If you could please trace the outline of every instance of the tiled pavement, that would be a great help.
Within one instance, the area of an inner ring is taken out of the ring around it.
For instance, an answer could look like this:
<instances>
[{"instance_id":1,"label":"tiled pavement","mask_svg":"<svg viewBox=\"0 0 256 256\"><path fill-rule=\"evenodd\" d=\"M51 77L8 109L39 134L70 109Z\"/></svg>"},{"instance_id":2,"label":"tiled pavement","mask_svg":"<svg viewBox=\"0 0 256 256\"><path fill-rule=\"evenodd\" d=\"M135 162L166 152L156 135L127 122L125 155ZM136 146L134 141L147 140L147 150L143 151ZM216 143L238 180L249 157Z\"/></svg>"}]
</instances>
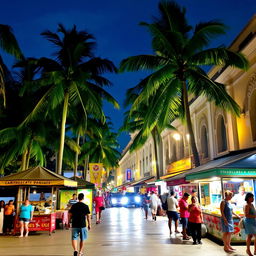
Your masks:
<instances>
[{"instance_id":1,"label":"tiled pavement","mask_svg":"<svg viewBox=\"0 0 256 256\"><path fill-rule=\"evenodd\" d=\"M221 246L207 239L203 239L203 245L192 245L192 241L181 241L180 236L176 236L169 237L167 223L167 219L163 217L159 217L157 221L145 220L141 209L112 208L104 210L104 219L100 225L95 225L93 220L93 225L92 229L89 233L89 238L86 243L85 250L85 255L100 256L156 256L168 256L172 255L177 256L185 255L192 256L217 256L226 255ZM70 230L57 230L51 237L46 233L39 233L32 235L27 238L9 237L0 236L0 256L29 256L33 255L38 256L72 256L73 252L70 242ZM231 255L245 255L245 246L235 246L237 252Z\"/></svg>"}]
</instances>

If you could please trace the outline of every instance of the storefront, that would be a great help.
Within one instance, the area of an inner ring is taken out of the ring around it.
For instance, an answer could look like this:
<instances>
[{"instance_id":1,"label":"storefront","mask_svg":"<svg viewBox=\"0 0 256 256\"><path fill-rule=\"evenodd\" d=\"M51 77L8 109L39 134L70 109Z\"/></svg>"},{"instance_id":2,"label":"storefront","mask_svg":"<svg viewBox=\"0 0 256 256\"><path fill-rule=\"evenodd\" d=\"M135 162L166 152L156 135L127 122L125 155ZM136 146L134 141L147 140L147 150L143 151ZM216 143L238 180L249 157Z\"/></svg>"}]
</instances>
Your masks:
<instances>
[{"instance_id":1,"label":"storefront","mask_svg":"<svg viewBox=\"0 0 256 256\"><path fill-rule=\"evenodd\" d=\"M174 191L179 199L180 198L181 198L184 193L192 194L193 189L194 190L198 191L198 185L190 182L185 179L186 174L191 170L192 166L191 158L185 158L170 164L167 169L167 175L161 177L162 180L166 181L166 185L168 192Z\"/></svg>"},{"instance_id":2,"label":"storefront","mask_svg":"<svg viewBox=\"0 0 256 256\"><path fill-rule=\"evenodd\" d=\"M256 160L254 163L249 157L238 161L220 167L195 173L189 174L185 177L187 181L197 183L199 188L199 192L200 202L203 209L204 220L207 227L208 233L218 239L222 240L220 206L220 204L226 190L231 190L234 194L231 202L235 213L243 217L243 206L245 203L244 199L247 192L251 192L255 195L256 167ZM246 238L244 231L240 230L239 225L238 227L239 219L234 217L234 224L235 230L231 240L234 242L244 242ZM244 163L246 159L249 160L250 165Z\"/></svg>"},{"instance_id":3,"label":"storefront","mask_svg":"<svg viewBox=\"0 0 256 256\"><path fill-rule=\"evenodd\" d=\"M91 213L92 211L93 197L93 193L95 190L95 184L89 182L77 177L72 177L71 180L73 180L77 182L77 187L73 188L64 188L60 189L59 194L59 209L63 211L69 208L68 203L71 198L72 198L73 194L77 194L82 193L84 194L84 202L89 206ZM62 224L66 224L64 223L62 222Z\"/></svg>"},{"instance_id":4,"label":"storefront","mask_svg":"<svg viewBox=\"0 0 256 256\"><path fill-rule=\"evenodd\" d=\"M155 184L155 176L148 176L150 177L145 177L139 180L131 182L130 185L134 188L134 192L144 194L153 191L158 191L157 188L157 186Z\"/></svg>"},{"instance_id":5,"label":"storefront","mask_svg":"<svg viewBox=\"0 0 256 256\"><path fill-rule=\"evenodd\" d=\"M30 231L47 231L50 233L56 229L56 219L58 191L60 187L77 187L77 182L64 177L53 172L43 167L38 166L33 168L4 177L0 179L0 187L6 187L16 192L15 198L16 208L17 213L21 205L25 200L25 199L29 199L34 208L33 220L29 223L29 227ZM14 233L19 232L19 227L18 216L16 215L14 226Z\"/></svg>"}]
</instances>

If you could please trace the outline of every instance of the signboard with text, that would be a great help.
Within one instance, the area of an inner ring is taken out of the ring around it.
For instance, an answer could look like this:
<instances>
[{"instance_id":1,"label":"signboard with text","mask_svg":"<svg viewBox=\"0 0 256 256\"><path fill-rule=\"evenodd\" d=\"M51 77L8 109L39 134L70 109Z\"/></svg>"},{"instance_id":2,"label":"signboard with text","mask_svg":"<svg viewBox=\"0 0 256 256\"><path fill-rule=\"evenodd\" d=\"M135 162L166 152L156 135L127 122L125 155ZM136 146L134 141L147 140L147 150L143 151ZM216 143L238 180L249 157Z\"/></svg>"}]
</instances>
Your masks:
<instances>
[{"instance_id":1,"label":"signboard with text","mask_svg":"<svg viewBox=\"0 0 256 256\"><path fill-rule=\"evenodd\" d=\"M127 181L131 181L132 179L132 173L131 169L126 169L126 179Z\"/></svg>"},{"instance_id":2,"label":"signboard with text","mask_svg":"<svg viewBox=\"0 0 256 256\"><path fill-rule=\"evenodd\" d=\"M175 162L171 163L168 167L167 171L169 174L181 171L188 170L192 168L192 162L190 156L189 158L185 158Z\"/></svg>"}]
</instances>

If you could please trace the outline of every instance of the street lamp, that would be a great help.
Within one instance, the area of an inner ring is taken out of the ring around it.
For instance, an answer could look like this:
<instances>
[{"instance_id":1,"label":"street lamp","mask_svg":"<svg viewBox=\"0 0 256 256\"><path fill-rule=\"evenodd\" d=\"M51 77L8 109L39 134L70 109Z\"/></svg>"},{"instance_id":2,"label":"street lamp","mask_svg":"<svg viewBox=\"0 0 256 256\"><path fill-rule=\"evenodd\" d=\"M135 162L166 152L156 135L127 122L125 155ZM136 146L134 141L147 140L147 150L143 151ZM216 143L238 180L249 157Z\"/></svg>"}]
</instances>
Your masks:
<instances>
[{"instance_id":1,"label":"street lamp","mask_svg":"<svg viewBox=\"0 0 256 256\"><path fill-rule=\"evenodd\" d=\"M181 139L181 135L179 133L175 133L174 132L173 137L176 141L180 141Z\"/></svg>"}]
</instances>

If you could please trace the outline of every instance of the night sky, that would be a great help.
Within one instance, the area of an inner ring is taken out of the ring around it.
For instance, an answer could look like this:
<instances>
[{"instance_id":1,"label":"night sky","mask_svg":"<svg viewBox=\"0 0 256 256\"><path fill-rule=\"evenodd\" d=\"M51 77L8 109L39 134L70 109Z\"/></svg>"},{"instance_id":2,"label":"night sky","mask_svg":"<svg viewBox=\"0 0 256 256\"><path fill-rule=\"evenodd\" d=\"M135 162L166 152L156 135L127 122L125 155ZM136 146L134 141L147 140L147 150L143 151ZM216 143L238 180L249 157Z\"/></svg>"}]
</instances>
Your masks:
<instances>
[{"instance_id":1,"label":"night sky","mask_svg":"<svg viewBox=\"0 0 256 256\"><path fill-rule=\"evenodd\" d=\"M70 28L76 23L78 30L85 30L94 35L97 42L96 56L110 59L118 66L122 59L134 55L151 53L151 45L150 36L145 27L138 26L139 22L143 21L150 22L152 17L158 14L157 6L159 1L155 0L95 0L91 1L85 0L63 1L55 0L23 0L12 0L10 1L1 1L0 14L0 23L10 25L13 29L17 39L23 52L26 57L40 57L44 56L49 57L54 50L49 42L40 36L41 32L47 29L55 32L58 23L64 24L66 28ZM226 35L219 38L214 42L213 47L222 44L228 46L232 42L254 14L256 14L256 0L186 0L182 0L177 2L186 7L189 22L193 25L201 21L205 21L216 19L225 23L229 28ZM106 103L105 109L106 115L110 116L116 131L122 125L123 115L123 103L126 89L135 85L146 75L139 72L137 73L129 73L114 75L106 75L113 83L113 87L107 89L118 101L121 106L121 110L116 110ZM129 141L129 136L123 133L119 138L120 150L122 150ZM13 59L3 54L3 58L10 68L13 63Z\"/></svg>"}]
</instances>

